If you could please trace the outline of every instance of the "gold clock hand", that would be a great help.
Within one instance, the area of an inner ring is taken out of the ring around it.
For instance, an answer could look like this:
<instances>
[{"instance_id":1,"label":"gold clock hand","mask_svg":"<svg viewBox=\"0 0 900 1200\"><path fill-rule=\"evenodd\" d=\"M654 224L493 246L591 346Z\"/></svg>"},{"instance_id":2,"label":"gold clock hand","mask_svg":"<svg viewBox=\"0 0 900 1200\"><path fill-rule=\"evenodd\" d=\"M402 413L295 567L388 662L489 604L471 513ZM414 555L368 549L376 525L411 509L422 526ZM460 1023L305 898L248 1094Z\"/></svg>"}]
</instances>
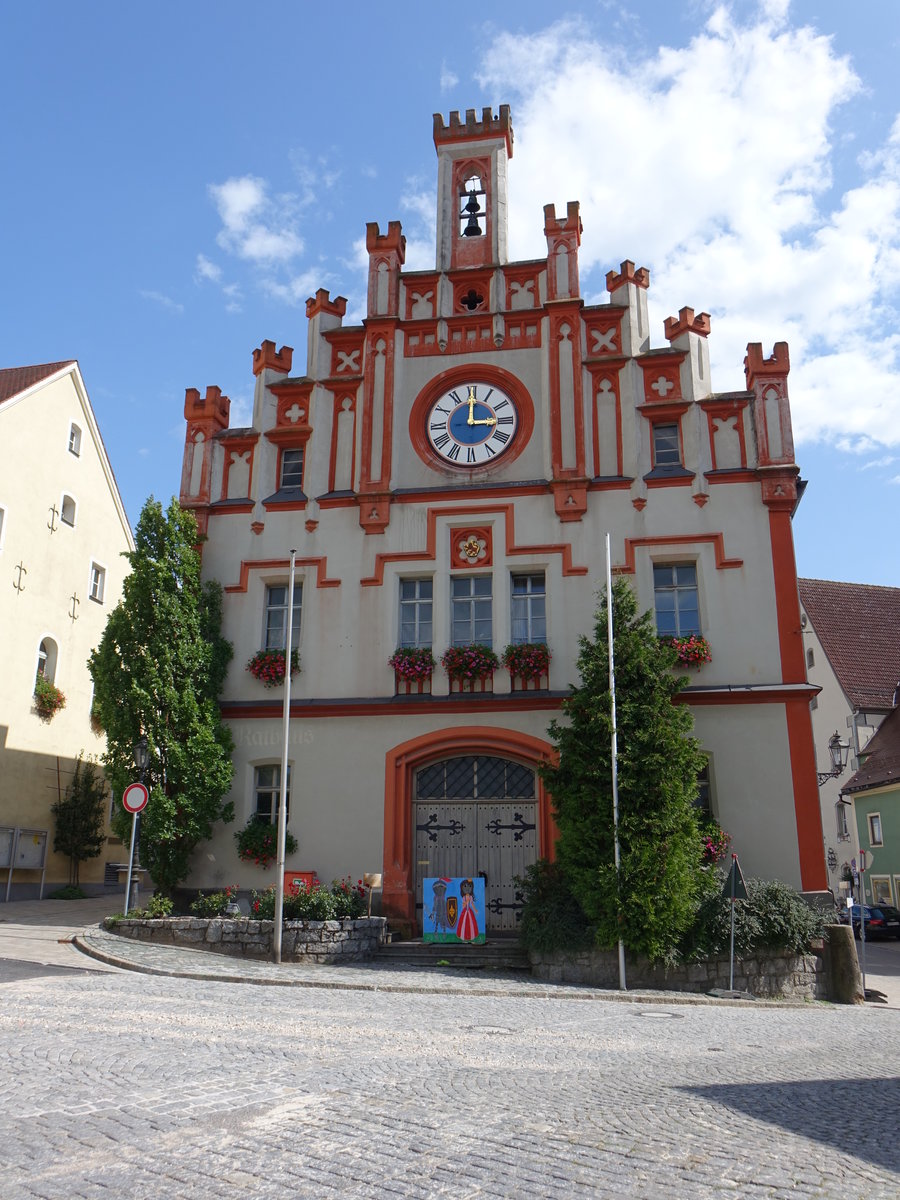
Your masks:
<instances>
[{"instance_id":1,"label":"gold clock hand","mask_svg":"<svg viewBox=\"0 0 900 1200\"><path fill-rule=\"evenodd\" d=\"M475 390L473 385L468 385L468 397L467 401L469 408L469 412L467 422L468 425L472 425L478 423L474 420L473 415L474 407L476 403Z\"/></svg>"},{"instance_id":2,"label":"gold clock hand","mask_svg":"<svg viewBox=\"0 0 900 1200\"><path fill-rule=\"evenodd\" d=\"M497 424L497 418L482 419L472 419L467 423L474 425L484 425L489 426Z\"/></svg>"}]
</instances>

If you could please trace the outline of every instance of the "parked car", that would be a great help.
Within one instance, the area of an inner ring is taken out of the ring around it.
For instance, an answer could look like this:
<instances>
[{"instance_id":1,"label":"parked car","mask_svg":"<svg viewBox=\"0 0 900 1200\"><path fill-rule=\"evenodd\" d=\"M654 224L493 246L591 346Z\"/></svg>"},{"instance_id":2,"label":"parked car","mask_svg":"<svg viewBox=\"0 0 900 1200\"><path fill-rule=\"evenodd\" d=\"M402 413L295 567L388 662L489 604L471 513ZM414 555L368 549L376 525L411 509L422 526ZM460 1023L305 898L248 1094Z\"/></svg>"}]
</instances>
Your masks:
<instances>
[{"instance_id":1,"label":"parked car","mask_svg":"<svg viewBox=\"0 0 900 1200\"><path fill-rule=\"evenodd\" d=\"M879 906L867 905L863 909L865 916L865 935L867 939L896 937L900 939L900 910L894 907L883 905ZM860 908L859 904L854 904L851 913L854 936L858 939L860 935Z\"/></svg>"}]
</instances>

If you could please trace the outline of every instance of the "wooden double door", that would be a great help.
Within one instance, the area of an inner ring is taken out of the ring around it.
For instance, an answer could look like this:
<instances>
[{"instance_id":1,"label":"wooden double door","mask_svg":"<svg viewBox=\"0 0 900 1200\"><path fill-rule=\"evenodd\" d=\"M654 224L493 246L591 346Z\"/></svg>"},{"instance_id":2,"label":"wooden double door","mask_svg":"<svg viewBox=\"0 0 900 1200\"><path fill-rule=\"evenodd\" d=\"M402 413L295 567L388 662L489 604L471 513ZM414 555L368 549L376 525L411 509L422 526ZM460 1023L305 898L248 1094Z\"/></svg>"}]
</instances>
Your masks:
<instances>
[{"instance_id":1,"label":"wooden double door","mask_svg":"<svg viewBox=\"0 0 900 1200\"><path fill-rule=\"evenodd\" d=\"M484 877L486 910L478 924L489 934L513 933L518 926L522 905L522 895L514 880L538 859L538 809L534 769L510 759L483 755L448 758L425 766L416 773L413 813L415 840L415 874L417 915L421 928L422 908L422 880L427 877Z\"/></svg>"}]
</instances>

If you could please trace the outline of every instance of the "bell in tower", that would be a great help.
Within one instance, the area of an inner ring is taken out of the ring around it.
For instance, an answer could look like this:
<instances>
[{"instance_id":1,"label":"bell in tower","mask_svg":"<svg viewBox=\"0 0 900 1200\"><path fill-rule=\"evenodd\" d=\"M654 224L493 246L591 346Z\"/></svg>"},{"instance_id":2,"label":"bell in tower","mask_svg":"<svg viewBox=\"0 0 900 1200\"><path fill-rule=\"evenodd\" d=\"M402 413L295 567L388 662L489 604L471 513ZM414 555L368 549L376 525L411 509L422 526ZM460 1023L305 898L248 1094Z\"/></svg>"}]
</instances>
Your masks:
<instances>
[{"instance_id":1,"label":"bell in tower","mask_svg":"<svg viewBox=\"0 0 900 1200\"><path fill-rule=\"evenodd\" d=\"M474 175L466 184L462 194L468 199L461 212L462 237L476 237L483 236L484 230L482 223L485 219L485 212L478 199L485 196L480 179Z\"/></svg>"},{"instance_id":2,"label":"bell in tower","mask_svg":"<svg viewBox=\"0 0 900 1200\"><path fill-rule=\"evenodd\" d=\"M507 172L513 146L513 134L508 105L501 105L497 115L488 107L478 117L475 110L467 110L463 121L458 111L451 112L447 124L439 113L434 116L434 140L438 158L437 270L441 271L501 265L507 262Z\"/></svg>"}]
</instances>

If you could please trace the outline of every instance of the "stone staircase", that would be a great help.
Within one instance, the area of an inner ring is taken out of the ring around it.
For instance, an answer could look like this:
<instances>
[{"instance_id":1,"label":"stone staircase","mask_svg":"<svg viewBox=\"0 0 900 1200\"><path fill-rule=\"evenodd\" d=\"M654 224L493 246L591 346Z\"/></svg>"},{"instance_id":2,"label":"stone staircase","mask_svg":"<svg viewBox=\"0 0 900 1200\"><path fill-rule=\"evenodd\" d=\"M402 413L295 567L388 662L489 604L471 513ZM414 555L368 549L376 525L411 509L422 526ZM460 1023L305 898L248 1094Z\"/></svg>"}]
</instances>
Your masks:
<instances>
[{"instance_id":1,"label":"stone staircase","mask_svg":"<svg viewBox=\"0 0 900 1200\"><path fill-rule=\"evenodd\" d=\"M380 963L408 966L434 967L441 965L455 968L530 972L530 965L527 953L515 938L495 938L481 945L471 945L448 943L426 943L419 939L401 941L393 940L379 946L375 959Z\"/></svg>"}]
</instances>

